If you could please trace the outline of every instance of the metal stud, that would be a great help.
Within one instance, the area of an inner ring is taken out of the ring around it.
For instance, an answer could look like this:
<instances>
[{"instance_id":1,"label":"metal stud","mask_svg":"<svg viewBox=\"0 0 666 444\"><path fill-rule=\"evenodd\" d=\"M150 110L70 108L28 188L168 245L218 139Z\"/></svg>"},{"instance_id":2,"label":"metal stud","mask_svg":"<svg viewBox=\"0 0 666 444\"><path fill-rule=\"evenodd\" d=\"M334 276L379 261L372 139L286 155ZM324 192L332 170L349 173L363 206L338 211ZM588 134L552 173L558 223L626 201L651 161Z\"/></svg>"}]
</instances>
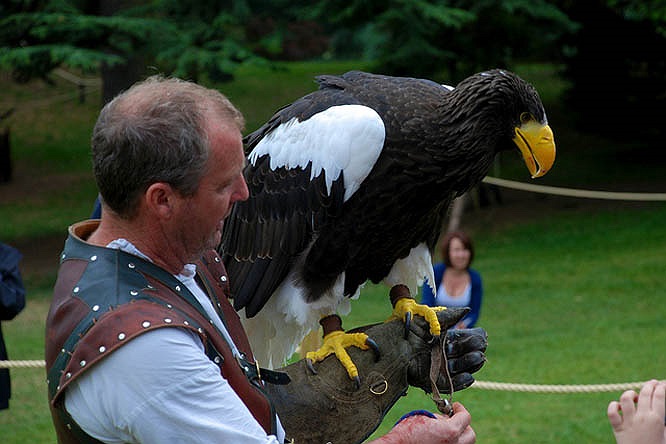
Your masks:
<instances>
[{"instance_id":1,"label":"metal stud","mask_svg":"<svg viewBox=\"0 0 666 444\"><path fill-rule=\"evenodd\" d=\"M61 256L61 260L63 260L67 257L65 253L64 252Z\"/></svg>"},{"instance_id":2,"label":"metal stud","mask_svg":"<svg viewBox=\"0 0 666 444\"><path fill-rule=\"evenodd\" d=\"M172 304L168 304L166 305L168 309L172 309L173 308Z\"/></svg>"},{"instance_id":3,"label":"metal stud","mask_svg":"<svg viewBox=\"0 0 666 444\"><path fill-rule=\"evenodd\" d=\"M136 296L138 295L138 291L134 290L131 290L130 293L131 296Z\"/></svg>"},{"instance_id":4,"label":"metal stud","mask_svg":"<svg viewBox=\"0 0 666 444\"><path fill-rule=\"evenodd\" d=\"M126 336L124 332L123 334L122 332L118 334L118 339L122 341L123 340L127 337Z\"/></svg>"},{"instance_id":5,"label":"metal stud","mask_svg":"<svg viewBox=\"0 0 666 444\"><path fill-rule=\"evenodd\" d=\"M176 285L175 290L179 292L181 291L181 287L178 285Z\"/></svg>"},{"instance_id":6,"label":"metal stud","mask_svg":"<svg viewBox=\"0 0 666 444\"><path fill-rule=\"evenodd\" d=\"M99 352L102 353L104 353L106 351L106 347L104 346L100 346L99 348Z\"/></svg>"},{"instance_id":7,"label":"metal stud","mask_svg":"<svg viewBox=\"0 0 666 444\"><path fill-rule=\"evenodd\" d=\"M73 293L77 293L81 290L80 289L78 286L73 289Z\"/></svg>"},{"instance_id":8,"label":"metal stud","mask_svg":"<svg viewBox=\"0 0 666 444\"><path fill-rule=\"evenodd\" d=\"M212 326L214 323L215 322L211 319L209 319L209 322Z\"/></svg>"},{"instance_id":9,"label":"metal stud","mask_svg":"<svg viewBox=\"0 0 666 444\"><path fill-rule=\"evenodd\" d=\"M129 264L128 262L128 268L133 269L135 268L135 264L134 264L130 262Z\"/></svg>"},{"instance_id":10,"label":"metal stud","mask_svg":"<svg viewBox=\"0 0 666 444\"><path fill-rule=\"evenodd\" d=\"M150 327L151 323L149 321L145 321L142 323L142 327L145 328L146 328Z\"/></svg>"},{"instance_id":11,"label":"metal stud","mask_svg":"<svg viewBox=\"0 0 666 444\"><path fill-rule=\"evenodd\" d=\"M92 307L92 311L96 312L99 311L100 307L99 305L95 305Z\"/></svg>"},{"instance_id":12,"label":"metal stud","mask_svg":"<svg viewBox=\"0 0 666 444\"><path fill-rule=\"evenodd\" d=\"M164 322L168 324L172 323L172 319L170 318L166 318L165 317Z\"/></svg>"},{"instance_id":13,"label":"metal stud","mask_svg":"<svg viewBox=\"0 0 666 444\"><path fill-rule=\"evenodd\" d=\"M80 362L80 366L83 367L85 366L87 362L85 360L81 360Z\"/></svg>"},{"instance_id":14,"label":"metal stud","mask_svg":"<svg viewBox=\"0 0 666 444\"><path fill-rule=\"evenodd\" d=\"M198 328L197 331L201 334L203 334L203 329L202 328Z\"/></svg>"},{"instance_id":15,"label":"metal stud","mask_svg":"<svg viewBox=\"0 0 666 444\"><path fill-rule=\"evenodd\" d=\"M97 256L95 255L91 256L90 259L91 261L95 261L97 260Z\"/></svg>"},{"instance_id":16,"label":"metal stud","mask_svg":"<svg viewBox=\"0 0 666 444\"><path fill-rule=\"evenodd\" d=\"M221 276L220 279L222 282L226 282L227 280L227 276Z\"/></svg>"},{"instance_id":17,"label":"metal stud","mask_svg":"<svg viewBox=\"0 0 666 444\"><path fill-rule=\"evenodd\" d=\"M67 379L71 378L72 375L71 372L69 372L65 374L65 378Z\"/></svg>"},{"instance_id":18,"label":"metal stud","mask_svg":"<svg viewBox=\"0 0 666 444\"><path fill-rule=\"evenodd\" d=\"M217 365L218 364L221 362L221 358L219 356L215 356L214 361Z\"/></svg>"},{"instance_id":19,"label":"metal stud","mask_svg":"<svg viewBox=\"0 0 666 444\"><path fill-rule=\"evenodd\" d=\"M218 263L220 262L220 258L216 256L214 259L214 261Z\"/></svg>"},{"instance_id":20,"label":"metal stud","mask_svg":"<svg viewBox=\"0 0 666 444\"><path fill-rule=\"evenodd\" d=\"M184 320L183 323L184 325L189 326L189 322L186 320Z\"/></svg>"}]
</instances>

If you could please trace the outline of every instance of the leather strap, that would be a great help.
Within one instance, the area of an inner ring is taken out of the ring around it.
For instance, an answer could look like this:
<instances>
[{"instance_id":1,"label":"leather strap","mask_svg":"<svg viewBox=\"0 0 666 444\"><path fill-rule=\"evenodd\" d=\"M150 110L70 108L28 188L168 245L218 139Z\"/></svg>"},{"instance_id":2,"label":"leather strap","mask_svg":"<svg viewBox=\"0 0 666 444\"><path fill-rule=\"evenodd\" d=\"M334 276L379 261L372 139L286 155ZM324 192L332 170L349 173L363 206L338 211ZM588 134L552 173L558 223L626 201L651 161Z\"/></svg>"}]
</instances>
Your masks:
<instances>
[{"instance_id":1,"label":"leather strap","mask_svg":"<svg viewBox=\"0 0 666 444\"><path fill-rule=\"evenodd\" d=\"M451 404L452 396L454 389L452 380L449 371L447 358L444 349L444 345L439 337L434 337L432 341L431 354L431 365L429 374L432 393L432 399L435 403L439 411L449 416L453 416L453 409ZM437 382L440 372L443 372L447 378L449 385L449 398L442 398L437 386Z\"/></svg>"}]
</instances>

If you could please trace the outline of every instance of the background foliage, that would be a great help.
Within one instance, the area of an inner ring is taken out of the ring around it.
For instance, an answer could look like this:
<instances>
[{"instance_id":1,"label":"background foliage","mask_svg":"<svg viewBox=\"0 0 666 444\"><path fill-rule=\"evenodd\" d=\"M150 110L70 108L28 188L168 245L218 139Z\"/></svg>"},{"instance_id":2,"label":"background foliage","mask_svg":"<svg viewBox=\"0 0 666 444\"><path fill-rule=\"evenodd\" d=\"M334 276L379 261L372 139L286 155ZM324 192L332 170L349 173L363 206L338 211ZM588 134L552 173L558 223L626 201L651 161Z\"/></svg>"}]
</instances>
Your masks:
<instances>
[{"instance_id":1,"label":"background foliage","mask_svg":"<svg viewBox=\"0 0 666 444\"><path fill-rule=\"evenodd\" d=\"M12 0L0 6L0 65L12 71L15 79L22 82L34 77L46 77L57 66L102 74L104 102L143 76L160 71L191 79L229 80L241 64L261 64L273 60L302 60L316 58L362 58L370 62L369 68L387 74L427 77L453 85L471 73L493 67L506 67L523 61L547 62L562 66L570 87L566 98L580 125L599 134L613 132L616 137L630 137L653 142L664 136L659 113L647 110L663 110L666 97L666 63L662 52L666 42L666 4L658 0L592 0L583 2L570 0L360 0L346 1L184 0ZM624 127L648 126L650 131L628 132Z\"/></svg>"},{"instance_id":2,"label":"background foliage","mask_svg":"<svg viewBox=\"0 0 666 444\"><path fill-rule=\"evenodd\" d=\"M9 130L15 168L14 181L0 185L0 239L18 246L26 256L24 271L29 294L28 308L14 321L3 324L12 359L39 359L43 350L43 325L66 225L88 216L96 191L90 172L88 142L99 105L141 77L157 72L170 73L221 88L246 115L249 131L258 127L279 107L314 89L313 75L357 69L430 78L451 84L474 71L499 66L509 67L534 84L542 95L558 144L558 163L540 183L624 191L664 191L663 111L666 94L663 48L666 35L666 4L659 0L484 0L352 1L256 0L9 0L0 4L0 117L14 109L10 117L0 118L0 132ZM475 266L483 273L487 294L480 323L490 332L489 362L477 378L513 382L577 384L640 381L653 377L664 379L665 360L657 348L665 339L662 281L666 242L662 224L666 211L663 205L589 201L501 192L501 200L482 208L480 199L462 220L478 246ZM604 406L619 393L563 395L496 392L471 389L456 395L472 412L480 443L612 442ZM3 443L55 442L48 412L42 369L13 370L14 392L11 409L0 413ZM384 287L368 286L345 323L349 326L382 320L389 314ZM426 395L412 391L391 411L379 431L386 431L403 412L417 408L434 408ZM493 174L525 180L518 157L502 156ZM55 75L58 66L88 78L100 78L102 83L84 83L79 90ZM86 100L77 102L82 90Z\"/></svg>"}]
</instances>

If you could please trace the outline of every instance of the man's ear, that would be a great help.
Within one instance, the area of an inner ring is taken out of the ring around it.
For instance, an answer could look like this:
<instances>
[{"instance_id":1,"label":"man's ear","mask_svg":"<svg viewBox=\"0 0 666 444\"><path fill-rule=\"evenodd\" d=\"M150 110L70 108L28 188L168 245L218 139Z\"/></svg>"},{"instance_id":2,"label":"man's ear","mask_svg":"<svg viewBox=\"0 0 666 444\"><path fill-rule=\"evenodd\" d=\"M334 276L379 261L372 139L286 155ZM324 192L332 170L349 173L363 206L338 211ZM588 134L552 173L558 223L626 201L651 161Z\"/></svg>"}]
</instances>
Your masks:
<instances>
[{"instance_id":1,"label":"man's ear","mask_svg":"<svg viewBox=\"0 0 666 444\"><path fill-rule=\"evenodd\" d=\"M150 185L144 194L144 201L149 211L156 216L162 218L170 218L174 211L178 201L176 192L167 182L157 182Z\"/></svg>"}]
</instances>

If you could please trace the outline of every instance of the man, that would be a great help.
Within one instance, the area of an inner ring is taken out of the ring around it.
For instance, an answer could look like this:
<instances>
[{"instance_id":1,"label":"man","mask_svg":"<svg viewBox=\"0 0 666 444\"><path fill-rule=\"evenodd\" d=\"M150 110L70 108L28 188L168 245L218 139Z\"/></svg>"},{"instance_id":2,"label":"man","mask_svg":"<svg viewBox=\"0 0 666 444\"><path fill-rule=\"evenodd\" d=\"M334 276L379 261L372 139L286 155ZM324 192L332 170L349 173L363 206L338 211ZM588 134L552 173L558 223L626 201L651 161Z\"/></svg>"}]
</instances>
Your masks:
<instances>
[{"instance_id":1,"label":"man","mask_svg":"<svg viewBox=\"0 0 666 444\"><path fill-rule=\"evenodd\" d=\"M70 227L47 324L46 355L50 402L59 442L154 443L187 442L282 443L286 435L259 378L247 339L237 316L226 299L227 275L214 249L220 241L223 222L235 202L249 197L243 174L245 159L242 143L243 117L221 93L175 79L150 78L126 91L104 107L95 126L92 141L93 168L103 207L101 220L83 222ZM456 402L452 418L411 415L378 441L382 442L421 442L472 443L475 439L468 412Z\"/></svg>"}]
</instances>

